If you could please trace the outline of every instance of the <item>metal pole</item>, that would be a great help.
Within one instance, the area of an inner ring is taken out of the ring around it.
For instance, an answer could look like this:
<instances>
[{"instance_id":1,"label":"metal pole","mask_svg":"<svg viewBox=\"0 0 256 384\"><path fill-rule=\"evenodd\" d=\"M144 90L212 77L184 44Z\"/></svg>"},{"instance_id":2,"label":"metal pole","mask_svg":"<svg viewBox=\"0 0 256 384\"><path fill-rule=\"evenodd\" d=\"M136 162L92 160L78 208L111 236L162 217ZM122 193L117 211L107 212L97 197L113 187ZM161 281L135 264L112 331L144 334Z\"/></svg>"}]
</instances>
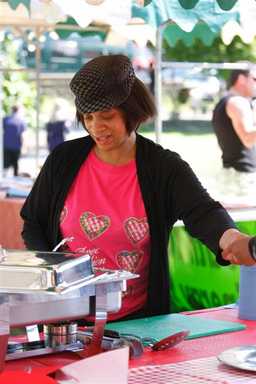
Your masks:
<instances>
[{"instance_id":1,"label":"metal pole","mask_svg":"<svg viewBox=\"0 0 256 384\"><path fill-rule=\"evenodd\" d=\"M156 35L156 53L155 74L155 99L157 111L157 113L155 121L155 126L156 142L159 143L161 142L162 125L161 110L162 88L162 75L161 71L162 47L162 32L163 28L164 27L160 26L157 28Z\"/></svg>"},{"instance_id":2,"label":"metal pole","mask_svg":"<svg viewBox=\"0 0 256 384\"><path fill-rule=\"evenodd\" d=\"M195 69L193 68L200 69L222 69L226 70L226 69L230 70L239 69L245 69L243 70L249 69L255 66L253 63L249 62L240 62L232 63L224 62L226 63L221 63L193 62L164 62L163 60L162 64L162 68L170 68L177 69L175 68L190 69Z\"/></svg>"},{"instance_id":3,"label":"metal pole","mask_svg":"<svg viewBox=\"0 0 256 384\"><path fill-rule=\"evenodd\" d=\"M35 150L36 150L35 156L36 168L37 170L39 167L39 140L40 120L40 93L41 89L40 79L41 53L39 37L40 37L40 29L36 27L36 49L35 53L36 59L36 137L35 135L36 141L36 146Z\"/></svg>"},{"instance_id":4,"label":"metal pole","mask_svg":"<svg viewBox=\"0 0 256 384\"><path fill-rule=\"evenodd\" d=\"M3 75L1 71L0 73L0 181L3 177L3 155L4 151L3 144L3 107L2 103L3 99L3 85L2 87L3 81Z\"/></svg>"}]
</instances>

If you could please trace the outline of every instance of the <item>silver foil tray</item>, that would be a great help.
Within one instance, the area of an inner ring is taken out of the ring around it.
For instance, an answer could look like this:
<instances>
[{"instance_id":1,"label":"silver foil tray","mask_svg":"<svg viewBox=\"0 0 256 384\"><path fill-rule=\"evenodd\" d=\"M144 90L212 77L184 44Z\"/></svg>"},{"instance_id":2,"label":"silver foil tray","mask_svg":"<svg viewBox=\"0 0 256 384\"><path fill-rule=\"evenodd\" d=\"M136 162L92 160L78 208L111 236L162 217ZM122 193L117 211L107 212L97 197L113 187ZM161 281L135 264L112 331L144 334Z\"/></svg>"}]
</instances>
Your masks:
<instances>
[{"instance_id":1,"label":"silver foil tray","mask_svg":"<svg viewBox=\"0 0 256 384\"><path fill-rule=\"evenodd\" d=\"M21 251L13 250L2 250L0 257L0 292L4 293L45 291L46 292L56 292L60 293L68 289L76 288L78 284L82 286L88 280L94 276L91 260L90 256L72 253L54 252Z\"/></svg>"}]
</instances>

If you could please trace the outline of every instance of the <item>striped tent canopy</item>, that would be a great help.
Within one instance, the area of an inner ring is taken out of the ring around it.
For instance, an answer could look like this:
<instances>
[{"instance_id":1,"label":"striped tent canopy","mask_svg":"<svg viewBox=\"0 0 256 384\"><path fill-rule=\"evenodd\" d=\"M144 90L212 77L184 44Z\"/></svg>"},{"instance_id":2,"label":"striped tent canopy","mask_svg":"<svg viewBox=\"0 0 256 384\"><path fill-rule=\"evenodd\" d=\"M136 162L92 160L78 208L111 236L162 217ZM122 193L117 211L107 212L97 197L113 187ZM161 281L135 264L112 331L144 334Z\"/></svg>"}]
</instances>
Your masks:
<instances>
[{"instance_id":1,"label":"striped tent canopy","mask_svg":"<svg viewBox=\"0 0 256 384\"><path fill-rule=\"evenodd\" d=\"M237 1L238 0L217 0L217 2L220 8L224 10L229 10L234 6ZM180 5L185 9L191 9L195 7L200 0L179 0ZM23 3L29 10L31 0L8 0L8 1L10 5L14 10L20 3ZM89 4L94 5L98 5L102 4L105 0L84 0ZM154 0L136 0L139 5L145 6L151 3Z\"/></svg>"},{"instance_id":2,"label":"striped tent canopy","mask_svg":"<svg viewBox=\"0 0 256 384\"><path fill-rule=\"evenodd\" d=\"M252 41L256 33L256 0L151 0L147 7L139 7L134 3L133 10L134 15L144 20L144 22L149 24L156 28L160 25L166 25L164 32L164 38L170 46L174 46L178 40L182 40L188 46L193 44L195 39L199 39L206 45L210 46L217 34L221 36L225 44L229 44L237 34L247 43Z\"/></svg>"},{"instance_id":3,"label":"striped tent canopy","mask_svg":"<svg viewBox=\"0 0 256 384\"><path fill-rule=\"evenodd\" d=\"M29 11L31 4L31 2L34 0L8 0L8 2L12 9L16 9L19 4L24 4L27 8ZM84 4L85 3L89 5L99 6L103 4L106 0L84 0ZM152 0L135 0L136 3L140 6L145 6L152 2L150 1ZM41 0L42 3L54 3L54 0Z\"/></svg>"},{"instance_id":4,"label":"striped tent canopy","mask_svg":"<svg viewBox=\"0 0 256 384\"><path fill-rule=\"evenodd\" d=\"M25 6L30 13L31 18L39 17L43 18L49 23L56 23L68 20L74 20L74 23L84 28L93 23L107 24L111 26L118 27L124 26L132 20L138 20L149 25L154 30L162 25L166 25L164 32L164 38L170 46L174 46L178 40L182 40L188 46L193 44L195 39L199 39L206 45L210 46L217 35L221 35L224 42L228 45L237 34L242 38L242 40L248 43L252 41L256 33L256 0L71 0L8 0L10 7L14 9L21 5Z\"/></svg>"},{"instance_id":5,"label":"striped tent canopy","mask_svg":"<svg viewBox=\"0 0 256 384\"><path fill-rule=\"evenodd\" d=\"M132 18L133 5L139 9L148 5L150 0L54 0L0 0L0 27L13 27L17 30L33 28L40 28L41 32L54 29L61 38L68 38L70 34L76 31L82 35L88 35L88 30L93 28L97 34L105 35L110 29L117 31L129 24ZM143 31L150 35L154 34L154 28L148 32L149 25ZM137 32L136 28L132 32L132 39ZM137 23L145 26L145 22L141 20ZM146 34L139 31L140 37ZM146 37L143 41L146 42Z\"/></svg>"}]
</instances>

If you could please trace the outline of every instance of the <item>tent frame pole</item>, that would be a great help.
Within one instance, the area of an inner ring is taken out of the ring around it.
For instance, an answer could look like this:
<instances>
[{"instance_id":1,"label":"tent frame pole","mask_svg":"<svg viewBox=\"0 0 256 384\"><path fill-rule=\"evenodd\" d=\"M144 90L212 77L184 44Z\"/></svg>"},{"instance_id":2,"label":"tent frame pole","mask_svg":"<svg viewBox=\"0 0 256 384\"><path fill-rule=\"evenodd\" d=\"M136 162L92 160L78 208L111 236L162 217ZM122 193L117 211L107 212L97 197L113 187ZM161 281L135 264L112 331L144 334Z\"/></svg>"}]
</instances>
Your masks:
<instances>
[{"instance_id":1,"label":"tent frame pole","mask_svg":"<svg viewBox=\"0 0 256 384\"><path fill-rule=\"evenodd\" d=\"M0 179L1 181L4 175L3 160L4 153L3 146L3 74L0 70L0 150Z\"/></svg>"},{"instance_id":2,"label":"tent frame pole","mask_svg":"<svg viewBox=\"0 0 256 384\"><path fill-rule=\"evenodd\" d=\"M162 64L162 42L163 26L161 25L157 28L156 33L156 52L155 75L155 100L157 112L155 122L155 127L156 143L161 143L162 123L161 109L162 89L162 74L161 70Z\"/></svg>"},{"instance_id":3,"label":"tent frame pole","mask_svg":"<svg viewBox=\"0 0 256 384\"><path fill-rule=\"evenodd\" d=\"M41 84L40 80L41 64L41 57L40 36L40 32L41 34L40 28L36 28L35 32L36 36L35 46L36 46L35 56L36 60L36 113L36 133L35 137L36 141L35 161L37 170L39 167L39 142L40 120L40 106Z\"/></svg>"},{"instance_id":4,"label":"tent frame pole","mask_svg":"<svg viewBox=\"0 0 256 384\"><path fill-rule=\"evenodd\" d=\"M163 128L162 115L161 111L162 107L162 55L163 33L166 26L170 24L170 21L166 21L168 22L163 23L157 27L156 32L156 52L155 75L155 100L157 112L155 122L155 127L156 143L161 143L161 136Z\"/></svg>"}]
</instances>

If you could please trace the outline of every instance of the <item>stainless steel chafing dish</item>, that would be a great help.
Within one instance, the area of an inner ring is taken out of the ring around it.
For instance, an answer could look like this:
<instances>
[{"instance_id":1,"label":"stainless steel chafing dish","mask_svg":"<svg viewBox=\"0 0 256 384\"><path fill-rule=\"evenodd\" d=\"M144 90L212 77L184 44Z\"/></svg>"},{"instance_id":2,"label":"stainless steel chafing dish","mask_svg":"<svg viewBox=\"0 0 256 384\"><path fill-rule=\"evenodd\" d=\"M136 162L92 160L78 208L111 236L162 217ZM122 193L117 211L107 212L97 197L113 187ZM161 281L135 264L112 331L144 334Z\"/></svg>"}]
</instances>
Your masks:
<instances>
[{"instance_id":1,"label":"stainless steel chafing dish","mask_svg":"<svg viewBox=\"0 0 256 384\"><path fill-rule=\"evenodd\" d=\"M0 370L3 369L4 360L16 358L16 354L10 356L6 354L10 331L10 327L17 327L38 324L44 324L84 318L88 315L95 315L95 327L97 334L103 333L108 312L117 312L121 307L122 293L126 288L126 280L137 277L137 275L121 270L93 270L90 256L72 253L2 250L0 254ZM28 353L18 354L18 357L26 357L32 355ZM50 351L55 352L54 348Z\"/></svg>"},{"instance_id":2,"label":"stainless steel chafing dish","mask_svg":"<svg viewBox=\"0 0 256 384\"><path fill-rule=\"evenodd\" d=\"M22 293L35 292L49 292L63 293L68 290L72 290L74 285L75 289L79 282L83 285L93 274L90 256L86 255L78 257L74 254L70 253L48 252L14 251L9 251L3 250L0 256L0 286L1 292L11 293L16 292Z\"/></svg>"}]
</instances>

